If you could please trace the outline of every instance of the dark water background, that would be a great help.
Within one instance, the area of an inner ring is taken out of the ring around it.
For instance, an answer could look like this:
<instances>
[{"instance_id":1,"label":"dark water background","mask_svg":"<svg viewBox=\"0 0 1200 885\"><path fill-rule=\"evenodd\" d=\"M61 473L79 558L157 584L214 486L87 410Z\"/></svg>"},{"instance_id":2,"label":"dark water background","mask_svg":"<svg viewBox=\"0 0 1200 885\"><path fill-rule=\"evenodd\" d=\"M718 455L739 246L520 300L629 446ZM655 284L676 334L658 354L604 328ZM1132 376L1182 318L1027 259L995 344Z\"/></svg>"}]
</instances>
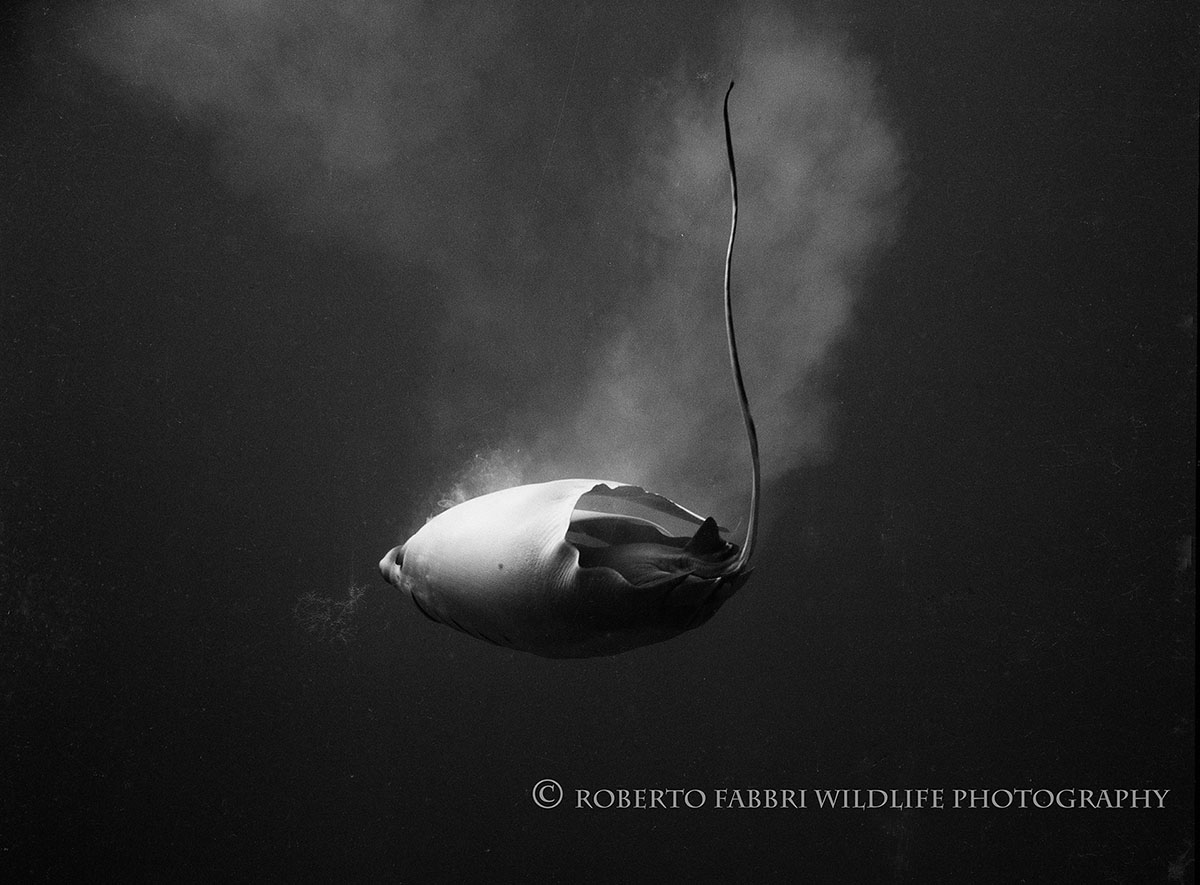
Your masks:
<instances>
[{"instance_id":1,"label":"dark water background","mask_svg":"<svg viewBox=\"0 0 1200 885\"><path fill-rule=\"evenodd\" d=\"M0 405L3 761L0 765L0 865L27 879L120 869L136 878L519 880L1138 881L1193 878L1196 141L1196 17L1189 4L1066 4L846 6L837 20L874 65L904 143L908 199L894 244L873 270L855 324L830 361L838 440L829 458L775 484L755 575L744 591L701 631L616 658L558 663L490 647L430 624L378 582L374 565L419 497L432 495L478 442L435 447L405 412L402 388L439 360L435 337L400 333L392 293L431 284L428 270L331 237L310 238L282 224L269 201L231 192L214 174L210 138L163 106L141 101L64 49L64 20L33 3L5 19L0 116ZM1163 810L903 811L538 810L528 792L544 776L578 788L1169 788ZM670 67L647 52L643 35L704 16L663 9L596 13L581 44L657 77ZM324 642L295 618L305 592L346 602L349 587L364 584L346 641ZM545 51L569 58L572 30L555 18ZM406 331L437 321L416 303L402 317Z\"/></svg>"}]
</instances>

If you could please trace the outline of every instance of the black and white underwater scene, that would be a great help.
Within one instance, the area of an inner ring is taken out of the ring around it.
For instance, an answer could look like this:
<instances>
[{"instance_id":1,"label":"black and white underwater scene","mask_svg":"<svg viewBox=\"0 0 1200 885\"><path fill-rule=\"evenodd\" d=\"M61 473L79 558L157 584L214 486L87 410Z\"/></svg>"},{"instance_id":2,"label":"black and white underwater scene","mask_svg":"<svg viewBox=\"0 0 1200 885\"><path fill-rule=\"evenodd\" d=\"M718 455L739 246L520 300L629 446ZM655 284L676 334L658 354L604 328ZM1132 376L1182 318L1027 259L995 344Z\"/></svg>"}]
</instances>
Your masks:
<instances>
[{"instance_id":1,"label":"black and white underwater scene","mask_svg":"<svg viewBox=\"0 0 1200 885\"><path fill-rule=\"evenodd\" d=\"M79 0L9 4L0 21L0 879L14 881L609 882L1183 882L1195 880L1195 464L1198 24L1195 4L922 0L547 2L532 0Z\"/></svg>"}]
</instances>

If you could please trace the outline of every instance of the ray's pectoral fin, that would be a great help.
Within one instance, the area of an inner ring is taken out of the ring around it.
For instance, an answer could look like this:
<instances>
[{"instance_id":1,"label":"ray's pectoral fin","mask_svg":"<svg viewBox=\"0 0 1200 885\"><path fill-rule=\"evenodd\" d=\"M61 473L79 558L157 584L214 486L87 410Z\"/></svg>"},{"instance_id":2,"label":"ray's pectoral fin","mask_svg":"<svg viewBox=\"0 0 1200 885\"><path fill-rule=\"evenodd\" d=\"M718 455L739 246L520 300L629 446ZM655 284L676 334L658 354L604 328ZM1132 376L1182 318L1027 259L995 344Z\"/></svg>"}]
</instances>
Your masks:
<instances>
[{"instance_id":1,"label":"ray's pectoral fin","mask_svg":"<svg viewBox=\"0 0 1200 885\"><path fill-rule=\"evenodd\" d=\"M629 584L635 587L666 589L684 579L690 572L687 559L679 548L660 543L648 542L638 542L599 547L580 547L579 565L584 568L607 568L616 572Z\"/></svg>"},{"instance_id":2,"label":"ray's pectoral fin","mask_svg":"<svg viewBox=\"0 0 1200 885\"><path fill-rule=\"evenodd\" d=\"M626 515L577 510L573 514L566 539L578 547L587 546L607 546L640 542L667 543L683 539L674 539L660 526L648 520Z\"/></svg>"},{"instance_id":3,"label":"ray's pectoral fin","mask_svg":"<svg viewBox=\"0 0 1200 885\"><path fill-rule=\"evenodd\" d=\"M731 563L738 553L738 547L721 539L716 521L709 517L703 521L693 536L689 539L660 535L655 541L645 537L596 546L577 545L580 552L579 565L586 568L603 567L614 570L632 586L645 589L670 590L691 578L709 581L721 578L731 570ZM629 525L618 518L622 531L610 533L610 537L630 538Z\"/></svg>"}]
</instances>

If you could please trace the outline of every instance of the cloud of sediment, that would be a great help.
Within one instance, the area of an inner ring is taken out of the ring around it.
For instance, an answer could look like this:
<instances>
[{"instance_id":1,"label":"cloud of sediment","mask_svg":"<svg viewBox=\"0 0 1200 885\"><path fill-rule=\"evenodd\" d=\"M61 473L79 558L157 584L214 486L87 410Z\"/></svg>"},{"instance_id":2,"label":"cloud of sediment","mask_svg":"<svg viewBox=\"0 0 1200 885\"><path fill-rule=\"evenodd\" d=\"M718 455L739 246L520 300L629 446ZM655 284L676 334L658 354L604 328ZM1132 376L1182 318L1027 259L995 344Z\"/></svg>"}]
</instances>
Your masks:
<instances>
[{"instance_id":1,"label":"cloud of sediment","mask_svg":"<svg viewBox=\"0 0 1200 885\"><path fill-rule=\"evenodd\" d=\"M767 482L828 451L830 408L816 376L849 322L867 270L892 231L899 171L898 146L881 113L870 68L829 37L805 35L786 17L768 13L747 17L730 105L740 189L740 223L733 267L734 306L746 382L761 441L763 472ZM721 92L694 81L648 109L640 123L645 147L631 167L629 193L610 198L647 208L627 233L631 266L625 284L642 307L601 360L567 431L548 431L539 442L544 451L562 454L560 473L578 474L588 465L603 465L600 474L641 482L688 500L726 508L748 491L748 456L724 345L721 274L729 223L727 169L719 101Z\"/></svg>"},{"instance_id":2,"label":"cloud of sediment","mask_svg":"<svg viewBox=\"0 0 1200 885\"><path fill-rule=\"evenodd\" d=\"M461 238L454 233L464 226L470 232L498 213L487 209L497 203L486 186L489 139L480 136L496 115L484 99L484 79L504 43L505 4L448 2L437 6L402 0L167 0L116 2L96 6L85 17L81 47L85 54L141 92L165 99L174 109L217 134L219 170L232 188L270 201L298 229L343 232L414 258L438 258ZM491 136L493 149L503 132Z\"/></svg>"},{"instance_id":3,"label":"cloud of sediment","mask_svg":"<svg viewBox=\"0 0 1200 885\"><path fill-rule=\"evenodd\" d=\"M807 32L773 6L733 13L711 58L687 59L664 32L662 53L681 57L672 74L641 75L619 137L606 142L604 175L579 168L596 157L594 132L577 122L591 110L558 86L568 73L541 60L535 15L513 3L310 0L124 1L95 6L83 18L81 46L87 56L142 94L165 102L214 136L217 168L231 189L274 206L283 222L304 236L338 236L432 268L441 282L434 292L396 292L398 313L414 298L439 301L441 326L421 333L438 339L452 372L432 373L424 386L397 392L396 413L450 413L498 428L490 448L507 467L519 463L528 481L579 474L641 483L701 510L737 504L746 486L745 446L724 350L720 285L728 218L728 189L720 106L729 70L737 80L731 105L741 189L741 225L734 267L735 301L746 380L759 427L767 481L821 454L827 446L830 408L814 379L848 322L869 264L890 232L899 161L895 138L883 119L869 66L828 34ZM545 193L566 193L570 200L534 199L530 179ZM552 224L538 222L540 211L556 212Z\"/></svg>"}]
</instances>

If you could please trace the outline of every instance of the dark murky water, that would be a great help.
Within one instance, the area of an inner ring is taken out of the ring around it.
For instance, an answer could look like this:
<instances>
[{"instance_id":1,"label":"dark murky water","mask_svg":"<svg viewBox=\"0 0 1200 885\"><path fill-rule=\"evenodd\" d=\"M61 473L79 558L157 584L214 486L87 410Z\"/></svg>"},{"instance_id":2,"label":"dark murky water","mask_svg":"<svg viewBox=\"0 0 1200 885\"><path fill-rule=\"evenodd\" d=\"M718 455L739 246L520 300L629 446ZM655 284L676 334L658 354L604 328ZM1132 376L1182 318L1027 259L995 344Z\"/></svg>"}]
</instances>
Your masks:
<instances>
[{"instance_id":1,"label":"dark murky water","mask_svg":"<svg viewBox=\"0 0 1200 885\"><path fill-rule=\"evenodd\" d=\"M0 217L0 532L4 762L0 767L0 864L27 879L113 869L140 877L500 880L1139 881L1193 878L1196 78L1193 16L1174 3L1135 13L1064 4L1034 10L917 3L888 14L853 2L808 18L849 35L849 48L869 61L902 159L904 200L890 249L867 260L850 323L807 382L830 411L823 452L769 483L756 574L710 624L677 640L610 659L551 662L485 645L430 623L378 579L374 563L479 460L535 474L540 466L505 445L570 417L564 412L638 303L619 293L584 300L648 245L587 222L638 209L571 202L616 191L635 167L625 106L724 80L715 11L513 12L497 61L461 88L522 123L473 160L462 140L431 141L425 153L507 170L497 184L462 165L421 167L440 190L401 193L471 265L426 242L415 255L380 239L421 237L420 227L352 185L374 155L364 122L349 116L353 152L326 161L352 184L292 191L293 178L321 176L301 125L263 151L241 138L228 106L184 106L72 48L102 30L26 9L5 24ZM1161 809L954 809L953 790L1146 790L1170 790ZM945 789L945 808L818 809L816 789ZM576 808L578 792L700 790L704 808ZM807 790L808 808L717 808L719 790ZM461 310L473 274L503 294L495 315ZM509 351L492 334L513 312L545 321ZM450 217L469 188L516 215ZM182 51L146 55L143 79L200 62ZM530 790L545 777L567 790L560 808L538 809ZM591 244L573 263L549 248L575 240ZM697 198L724 224L724 189ZM416 102L404 111L415 128L435 112Z\"/></svg>"}]
</instances>

